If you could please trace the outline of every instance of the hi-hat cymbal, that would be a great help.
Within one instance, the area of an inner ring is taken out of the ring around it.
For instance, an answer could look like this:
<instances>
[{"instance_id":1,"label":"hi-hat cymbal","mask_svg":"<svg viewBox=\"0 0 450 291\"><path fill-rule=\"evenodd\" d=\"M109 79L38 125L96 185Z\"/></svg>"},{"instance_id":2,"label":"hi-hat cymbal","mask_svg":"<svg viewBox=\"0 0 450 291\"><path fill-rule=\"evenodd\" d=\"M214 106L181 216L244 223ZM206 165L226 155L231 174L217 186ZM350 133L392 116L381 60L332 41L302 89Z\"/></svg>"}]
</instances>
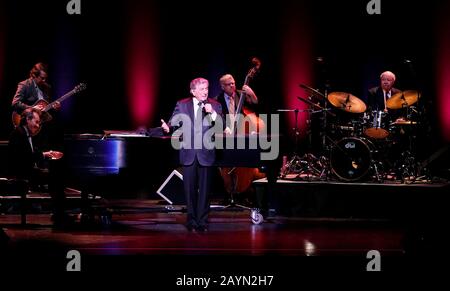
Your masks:
<instances>
[{"instance_id":1,"label":"hi-hat cymbal","mask_svg":"<svg viewBox=\"0 0 450 291\"><path fill-rule=\"evenodd\" d=\"M361 113L365 112L366 108L366 106L364 102L360 99L353 95L349 93L343 92L330 92L332 93L328 94L328 99L334 106L347 112L354 113Z\"/></svg>"},{"instance_id":2,"label":"hi-hat cymbal","mask_svg":"<svg viewBox=\"0 0 450 291\"><path fill-rule=\"evenodd\" d=\"M400 109L406 107L408 107L415 103L416 103L419 98L419 94L418 91L412 90L405 90L407 91L400 92L392 96L387 101L386 99L386 104L387 108L392 109Z\"/></svg>"},{"instance_id":3,"label":"hi-hat cymbal","mask_svg":"<svg viewBox=\"0 0 450 291\"><path fill-rule=\"evenodd\" d=\"M398 119L396 120L390 124L393 125L414 125L418 123L415 121L408 120L402 119Z\"/></svg>"}]
</instances>

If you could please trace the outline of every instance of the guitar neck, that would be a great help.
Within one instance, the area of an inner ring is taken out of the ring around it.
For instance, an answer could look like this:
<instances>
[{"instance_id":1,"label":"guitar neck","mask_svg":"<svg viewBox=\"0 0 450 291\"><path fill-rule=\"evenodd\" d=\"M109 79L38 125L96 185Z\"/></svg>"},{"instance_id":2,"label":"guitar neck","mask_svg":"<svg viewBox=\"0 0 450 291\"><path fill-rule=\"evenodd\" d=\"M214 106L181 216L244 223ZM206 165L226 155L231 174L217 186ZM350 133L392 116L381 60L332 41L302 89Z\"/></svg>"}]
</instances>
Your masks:
<instances>
[{"instance_id":1,"label":"guitar neck","mask_svg":"<svg viewBox=\"0 0 450 291\"><path fill-rule=\"evenodd\" d=\"M75 93L74 90L71 91L62 96L56 100L50 103L45 107L44 111L47 111L51 109L56 102L61 102L73 95Z\"/></svg>"}]
</instances>

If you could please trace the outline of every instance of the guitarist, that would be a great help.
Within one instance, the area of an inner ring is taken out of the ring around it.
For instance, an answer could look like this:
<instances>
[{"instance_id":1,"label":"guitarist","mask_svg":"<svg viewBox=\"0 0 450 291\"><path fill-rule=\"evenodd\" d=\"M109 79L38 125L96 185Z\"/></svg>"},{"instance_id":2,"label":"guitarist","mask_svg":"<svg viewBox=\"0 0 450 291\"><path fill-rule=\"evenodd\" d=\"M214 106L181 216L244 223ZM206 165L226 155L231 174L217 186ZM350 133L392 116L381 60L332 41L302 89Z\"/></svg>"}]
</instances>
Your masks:
<instances>
[{"instance_id":1,"label":"guitarist","mask_svg":"<svg viewBox=\"0 0 450 291\"><path fill-rule=\"evenodd\" d=\"M36 63L30 71L29 78L19 83L14 97L12 101L12 110L20 116L25 109L32 107L42 111L41 116L42 122L46 121L50 118L50 114L43 111L45 107L40 100L44 100L47 103L51 102L49 96L50 86L47 82L48 76L47 64L42 63ZM52 129L44 129L43 132L39 135L43 145L49 143L49 140L60 143L56 127L51 125ZM55 102L52 106L52 111L56 111L60 109L61 106L59 102ZM34 106L37 102L41 104Z\"/></svg>"},{"instance_id":2,"label":"guitarist","mask_svg":"<svg viewBox=\"0 0 450 291\"><path fill-rule=\"evenodd\" d=\"M26 80L23 81L18 84L17 90L12 102L12 107L14 112L16 112L20 115L24 109L31 107L39 100L43 99L49 103L49 91L50 87L48 83L46 82L48 77L47 70L47 66L42 63L36 63L30 71L30 77ZM58 110L60 109L60 105L58 101L54 105L53 109ZM43 106L40 106L39 110L44 110Z\"/></svg>"}]
</instances>

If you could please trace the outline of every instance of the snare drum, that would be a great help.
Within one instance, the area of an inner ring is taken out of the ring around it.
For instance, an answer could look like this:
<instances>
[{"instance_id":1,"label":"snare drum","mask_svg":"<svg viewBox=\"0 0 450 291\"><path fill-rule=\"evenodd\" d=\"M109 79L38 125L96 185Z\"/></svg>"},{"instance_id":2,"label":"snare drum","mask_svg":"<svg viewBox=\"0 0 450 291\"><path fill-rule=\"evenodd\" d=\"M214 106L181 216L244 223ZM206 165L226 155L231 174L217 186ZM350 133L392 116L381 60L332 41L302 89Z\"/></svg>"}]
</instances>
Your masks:
<instances>
[{"instance_id":1,"label":"snare drum","mask_svg":"<svg viewBox=\"0 0 450 291\"><path fill-rule=\"evenodd\" d=\"M371 115L369 115L368 128L364 129L364 134L369 137L376 139L383 139L389 136L389 122L387 116L387 114L383 111L372 111Z\"/></svg>"}]
</instances>

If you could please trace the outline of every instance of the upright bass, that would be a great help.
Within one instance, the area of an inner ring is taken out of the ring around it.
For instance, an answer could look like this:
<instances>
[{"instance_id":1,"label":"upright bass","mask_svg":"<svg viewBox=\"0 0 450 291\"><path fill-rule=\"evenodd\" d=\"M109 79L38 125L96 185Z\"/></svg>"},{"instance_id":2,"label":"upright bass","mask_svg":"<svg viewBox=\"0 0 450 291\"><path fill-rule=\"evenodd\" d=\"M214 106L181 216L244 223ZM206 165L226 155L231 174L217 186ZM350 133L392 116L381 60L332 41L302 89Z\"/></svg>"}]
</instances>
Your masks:
<instances>
[{"instance_id":1,"label":"upright bass","mask_svg":"<svg viewBox=\"0 0 450 291\"><path fill-rule=\"evenodd\" d=\"M244 102L246 98L246 93L242 90L240 92L240 96L236 111L232 131L235 134L252 134L259 133L259 130L263 128L264 124L262 120L258 118L255 112L244 106ZM247 85L248 86L250 82L255 76L259 71L261 66L261 62L258 58L254 57L252 60L253 67L249 70L245 78L243 86ZM240 122L240 117L245 115L245 119L250 122Z\"/></svg>"},{"instance_id":2,"label":"upright bass","mask_svg":"<svg viewBox=\"0 0 450 291\"><path fill-rule=\"evenodd\" d=\"M259 172L258 168L238 167L224 167L220 168L222 178L223 178L226 191L231 194L231 200L233 204L233 194L242 193L247 192L250 188L253 181L265 177L265 174ZM252 111L244 105L246 95L244 91L240 91L240 95L231 130L232 135L237 136L245 136L259 133L260 130L265 126L263 121ZM255 57L251 60L253 65L246 75L243 85L248 85L260 69L261 63L259 59ZM240 117L244 116L244 122L240 122Z\"/></svg>"}]
</instances>

